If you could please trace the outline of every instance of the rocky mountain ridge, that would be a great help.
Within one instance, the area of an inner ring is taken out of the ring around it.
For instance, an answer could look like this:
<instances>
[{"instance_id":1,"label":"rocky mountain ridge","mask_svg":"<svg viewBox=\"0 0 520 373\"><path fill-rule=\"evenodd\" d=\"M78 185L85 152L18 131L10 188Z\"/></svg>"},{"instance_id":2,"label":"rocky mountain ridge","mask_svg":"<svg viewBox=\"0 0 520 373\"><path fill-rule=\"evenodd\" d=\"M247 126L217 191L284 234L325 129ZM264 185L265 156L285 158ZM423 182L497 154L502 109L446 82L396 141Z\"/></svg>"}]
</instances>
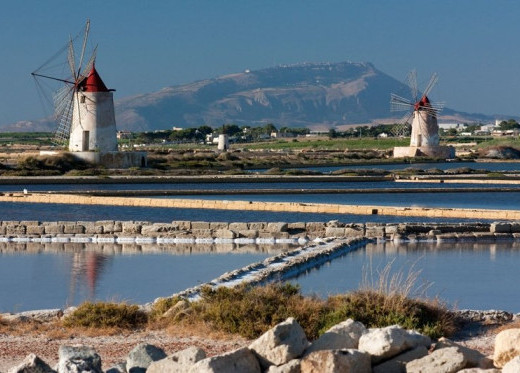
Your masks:
<instances>
[{"instance_id":1,"label":"rocky mountain ridge","mask_svg":"<svg viewBox=\"0 0 520 373\"><path fill-rule=\"evenodd\" d=\"M197 127L204 124L216 127L226 123L234 123L240 125L260 125L273 122L277 127L308 127L316 129L325 129L356 124L390 123L400 118L400 114L390 112L390 92L406 97L410 96L408 86L377 69L370 63L340 62L336 63L308 63L280 66L222 76L182 85L166 87L159 91L116 100L116 118L118 129L136 131L168 129L174 127ZM30 122L26 121L0 126L2 131L51 131L55 126L50 119ZM441 118L450 121L490 121L495 118L486 115L463 113L446 108Z\"/></svg>"}]
</instances>

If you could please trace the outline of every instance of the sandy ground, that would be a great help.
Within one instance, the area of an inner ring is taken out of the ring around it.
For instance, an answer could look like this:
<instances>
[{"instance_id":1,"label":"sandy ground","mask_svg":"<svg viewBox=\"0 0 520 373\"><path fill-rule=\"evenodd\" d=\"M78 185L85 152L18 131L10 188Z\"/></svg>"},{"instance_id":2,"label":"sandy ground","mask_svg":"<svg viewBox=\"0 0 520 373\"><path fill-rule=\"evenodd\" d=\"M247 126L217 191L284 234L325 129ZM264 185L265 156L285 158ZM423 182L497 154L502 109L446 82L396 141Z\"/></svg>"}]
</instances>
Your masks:
<instances>
[{"instance_id":1,"label":"sandy ground","mask_svg":"<svg viewBox=\"0 0 520 373\"><path fill-rule=\"evenodd\" d=\"M249 344L246 340L240 338L230 339L218 339L172 336L165 332L159 331L130 333L110 336L86 337L51 338L45 335L14 335L0 334L0 372L7 372L9 368L18 365L28 354L33 353L40 357L53 368L58 361L58 350L61 345L71 345L80 344L94 347L102 359L103 370L107 370L119 362L124 361L129 352L140 343L147 343L162 348L168 354L193 346L201 347L208 356L219 354Z\"/></svg>"}]
</instances>

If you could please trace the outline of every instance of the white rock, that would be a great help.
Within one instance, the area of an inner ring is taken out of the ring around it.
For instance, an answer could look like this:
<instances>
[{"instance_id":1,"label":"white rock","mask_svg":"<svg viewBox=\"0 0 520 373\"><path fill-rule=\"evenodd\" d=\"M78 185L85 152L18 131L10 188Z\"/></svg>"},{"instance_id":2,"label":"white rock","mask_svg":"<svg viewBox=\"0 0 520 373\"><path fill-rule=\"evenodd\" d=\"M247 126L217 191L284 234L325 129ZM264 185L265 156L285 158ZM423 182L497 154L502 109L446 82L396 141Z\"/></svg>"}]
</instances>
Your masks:
<instances>
[{"instance_id":1,"label":"white rock","mask_svg":"<svg viewBox=\"0 0 520 373\"><path fill-rule=\"evenodd\" d=\"M422 358L428 354L427 348L423 346L418 346L416 349L410 350L398 355L393 358L373 367L373 373L400 373L405 372L406 364L411 361Z\"/></svg>"},{"instance_id":2,"label":"white rock","mask_svg":"<svg viewBox=\"0 0 520 373\"><path fill-rule=\"evenodd\" d=\"M202 349L195 347L189 347L189 348L179 351L163 359L151 363L146 370L147 373L183 373L190 369L190 367L199 361L206 358L206 354Z\"/></svg>"},{"instance_id":3,"label":"white rock","mask_svg":"<svg viewBox=\"0 0 520 373\"><path fill-rule=\"evenodd\" d=\"M512 359L505 364L502 369L502 373L516 373L520 372L520 356L516 356L516 357Z\"/></svg>"},{"instance_id":4,"label":"white rock","mask_svg":"<svg viewBox=\"0 0 520 373\"><path fill-rule=\"evenodd\" d=\"M160 360L166 358L166 353L162 349L152 345L144 343L141 343L134 348L128 355L126 361L126 369L130 372L145 372L152 362Z\"/></svg>"},{"instance_id":5,"label":"white rock","mask_svg":"<svg viewBox=\"0 0 520 373\"><path fill-rule=\"evenodd\" d=\"M37 356L31 353L18 365L8 370L8 373L51 373L56 372L52 368Z\"/></svg>"},{"instance_id":6,"label":"white rock","mask_svg":"<svg viewBox=\"0 0 520 373\"><path fill-rule=\"evenodd\" d=\"M439 339L435 346L435 351L442 348L453 347L457 347L462 354L464 355L467 362L467 367L475 367L488 369L493 368L493 364L492 360L480 352L466 347L458 344L444 337Z\"/></svg>"},{"instance_id":7,"label":"white rock","mask_svg":"<svg viewBox=\"0 0 520 373\"><path fill-rule=\"evenodd\" d=\"M431 354L420 359L414 360L406 364L406 373L424 373L428 372L443 373L455 373L466 367L466 361L463 354L459 351L457 347L449 347L434 351Z\"/></svg>"},{"instance_id":8,"label":"white rock","mask_svg":"<svg viewBox=\"0 0 520 373\"><path fill-rule=\"evenodd\" d=\"M495 347L494 354L493 358L495 366L499 368L503 367L506 363L515 357L520 355L520 329L515 328L513 329L508 329L501 332L496 336L495 341Z\"/></svg>"},{"instance_id":9,"label":"white rock","mask_svg":"<svg viewBox=\"0 0 520 373\"><path fill-rule=\"evenodd\" d=\"M190 368L188 372L193 373L260 373L261 371L260 365L253 352L244 347L237 350L220 355L204 359L198 362Z\"/></svg>"},{"instance_id":10,"label":"white rock","mask_svg":"<svg viewBox=\"0 0 520 373\"><path fill-rule=\"evenodd\" d=\"M59 361L56 369L58 373L74 373L79 372L102 373L101 365L101 358L94 349L94 348L82 345L62 345L59 349Z\"/></svg>"},{"instance_id":11,"label":"white rock","mask_svg":"<svg viewBox=\"0 0 520 373\"><path fill-rule=\"evenodd\" d=\"M383 328L377 328L371 329L360 337L358 350L369 353L372 357L372 362L377 363L397 355L406 350L415 348L422 345L428 348L432 342L429 337L422 335L415 331L410 331L402 328L397 325L394 325Z\"/></svg>"},{"instance_id":12,"label":"white rock","mask_svg":"<svg viewBox=\"0 0 520 373\"><path fill-rule=\"evenodd\" d=\"M320 350L345 349L357 349L360 337L368 331L363 324L350 319L349 319L332 327L323 334L306 349L305 353L307 354L311 352Z\"/></svg>"},{"instance_id":13,"label":"white rock","mask_svg":"<svg viewBox=\"0 0 520 373\"><path fill-rule=\"evenodd\" d=\"M371 360L369 355L358 350L352 349L345 350L324 350L312 352L301 360L301 373L334 373L338 372L359 373L364 373L371 372Z\"/></svg>"},{"instance_id":14,"label":"white rock","mask_svg":"<svg viewBox=\"0 0 520 373\"><path fill-rule=\"evenodd\" d=\"M287 363L279 366L272 365L267 369L266 373L300 373L300 367L301 361L298 359L293 359Z\"/></svg>"},{"instance_id":15,"label":"white rock","mask_svg":"<svg viewBox=\"0 0 520 373\"><path fill-rule=\"evenodd\" d=\"M263 369L267 369L271 365L281 365L286 363L295 358L300 357L308 345L308 341L302 327L298 324L294 318L290 317L285 321L276 325L250 344L249 348L256 354Z\"/></svg>"}]
</instances>

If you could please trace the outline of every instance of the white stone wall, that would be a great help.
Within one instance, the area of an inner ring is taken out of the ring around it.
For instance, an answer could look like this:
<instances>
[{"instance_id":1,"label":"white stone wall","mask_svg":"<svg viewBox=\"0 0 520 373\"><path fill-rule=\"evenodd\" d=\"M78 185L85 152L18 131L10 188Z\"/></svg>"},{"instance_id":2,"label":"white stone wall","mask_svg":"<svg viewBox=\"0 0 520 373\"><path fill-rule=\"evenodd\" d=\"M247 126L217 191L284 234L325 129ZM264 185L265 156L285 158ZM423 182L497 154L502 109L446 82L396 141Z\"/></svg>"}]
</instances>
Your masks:
<instances>
[{"instance_id":1,"label":"white stone wall","mask_svg":"<svg viewBox=\"0 0 520 373\"><path fill-rule=\"evenodd\" d=\"M71 129L69 144L69 151L74 152L89 151L104 152L117 151L117 135L113 100L113 96L112 92L77 92L74 96L73 119ZM86 138L85 131L88 131L88 142L85 142Z\"/></svg>"}]
</instances>

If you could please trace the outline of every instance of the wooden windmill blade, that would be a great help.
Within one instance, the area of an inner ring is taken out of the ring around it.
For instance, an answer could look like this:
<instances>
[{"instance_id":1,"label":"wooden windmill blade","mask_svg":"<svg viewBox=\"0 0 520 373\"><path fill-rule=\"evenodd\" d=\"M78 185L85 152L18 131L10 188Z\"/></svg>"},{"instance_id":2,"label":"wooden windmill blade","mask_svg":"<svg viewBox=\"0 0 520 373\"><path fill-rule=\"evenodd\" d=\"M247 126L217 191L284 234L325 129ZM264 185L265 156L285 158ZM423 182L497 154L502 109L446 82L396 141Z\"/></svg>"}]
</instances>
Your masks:
<instances>
[{"instance_id":1,"label":"wooden windmill blade","mask_svg":"<svg viewBox=\"0 0 520 373\"><path fill-rule=\"evenodd\" d=\"M46 102L52 102L54 107L54 114L56 125L54 132L53 140L56 144L63 145L68 142L72 123L72 119L74 95L75 91L76 93L78 82L84 78L83 72L91 68L95 57L95 48L88 61L85 67L84 62L87 55L86 51L90 27L90 22L88 19L84 28L74 37L70 37L68 42L62 48L31 74L37 82L41 79L55 83L53 87L49 86L47 92L43 92L43 95L52 96L52 100L47 99ZM36 86L42 86L38 82Z\"/></svg>"}]
</instances>

